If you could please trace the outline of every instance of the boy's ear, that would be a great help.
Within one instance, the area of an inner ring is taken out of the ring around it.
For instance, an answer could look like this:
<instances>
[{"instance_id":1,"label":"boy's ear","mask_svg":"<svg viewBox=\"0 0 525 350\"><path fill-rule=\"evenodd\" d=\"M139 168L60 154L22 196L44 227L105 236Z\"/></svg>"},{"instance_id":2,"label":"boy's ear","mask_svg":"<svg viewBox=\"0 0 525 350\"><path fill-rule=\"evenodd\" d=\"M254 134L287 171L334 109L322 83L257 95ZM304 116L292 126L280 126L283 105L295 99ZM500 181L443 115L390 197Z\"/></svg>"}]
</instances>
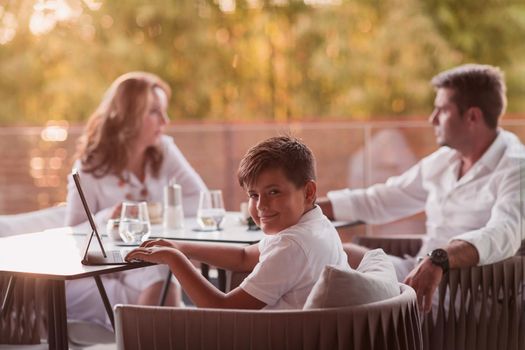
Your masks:
<instances>
[{"instance_id":1,"label":"boy's ear","mask_svg":"<svg viewBox=\"0 0 525 350\"><path fill-rule=\"evenodd\" d=\"M309 204L313 204L315 200L316 196L316 185L315 181L311 180L305 184L305 192L304 190L305 196L305 201Z\"/></svg>"}]
</instances>

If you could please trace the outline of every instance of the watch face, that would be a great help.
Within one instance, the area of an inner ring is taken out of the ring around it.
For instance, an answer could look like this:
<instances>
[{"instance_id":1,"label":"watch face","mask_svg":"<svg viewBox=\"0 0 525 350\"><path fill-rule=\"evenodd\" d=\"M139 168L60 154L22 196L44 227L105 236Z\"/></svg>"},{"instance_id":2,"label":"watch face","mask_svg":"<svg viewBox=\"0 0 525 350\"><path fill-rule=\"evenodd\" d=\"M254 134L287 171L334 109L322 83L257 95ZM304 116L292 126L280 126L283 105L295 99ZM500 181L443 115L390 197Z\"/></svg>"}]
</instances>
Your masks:
<instances>
[{"instance_id":1,"label":"watch face","mask_svg":"<svg viewBox=\"0 0 525 350\"><path fill-rule=\"evenodd\" d=\"M448 255L445 249L436 249L432 251L427 255L430 257L430 261L434 264L442 268L443 272L443 273L447 273L449 270L449 266Z\"/></svg>"},{"instance_id":2,"label":"watch face","mask_svg":"<svg viewBox=\"0 0 525 350\"><path fill-rule=\"evenodd\" d=\"M443 249L436 249L432 251L430 257L432 261L433 262L437 264L441 264L447 261L448 260L448 256L447 252Z\"/></svg>"}]
</instances>

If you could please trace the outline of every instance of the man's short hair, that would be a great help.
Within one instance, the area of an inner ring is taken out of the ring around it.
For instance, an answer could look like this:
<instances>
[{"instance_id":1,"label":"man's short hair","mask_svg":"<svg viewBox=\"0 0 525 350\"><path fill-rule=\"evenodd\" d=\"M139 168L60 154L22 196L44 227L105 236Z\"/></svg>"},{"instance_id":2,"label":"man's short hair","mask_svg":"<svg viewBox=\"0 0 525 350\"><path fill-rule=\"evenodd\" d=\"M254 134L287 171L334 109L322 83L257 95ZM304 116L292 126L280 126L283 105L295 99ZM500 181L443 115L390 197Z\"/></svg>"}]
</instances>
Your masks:
<instances>
[{"instance_id":1,"label":"man's short hair","mask_svg":"<svg viewBox=\"0 0 525 350\"><path fill-rule=\"evenodd\" d=\"M431 83L436 88L448 88L454 90L453 100L458 107L460 114L463 114L468 108L477 107L483 112L484 120L488 127L495 129L497 127L499 117L504 113L506 106L506 87L503 73L499 68L488 65L472 64L466 64L440 73L431 79Z\"/></svg>"},{"instance_id":2,"label":"man's short hair","mask_svg":"<svg viewBox=\"0 0 525 350\"><path fill-rule=\"evenodd\" d=\"M280 136L270 138L261 142L249 149L241 161L237 173L239 184L245 188L252 185L256 182L259 175L264 171L270 169L281 169L284 173L287 179L293 183L298 188L304 186L308 181L316 179L315 168L315 160L312 152L306 145L296 138L289 136Z\"/></svg>"}]
</instances>

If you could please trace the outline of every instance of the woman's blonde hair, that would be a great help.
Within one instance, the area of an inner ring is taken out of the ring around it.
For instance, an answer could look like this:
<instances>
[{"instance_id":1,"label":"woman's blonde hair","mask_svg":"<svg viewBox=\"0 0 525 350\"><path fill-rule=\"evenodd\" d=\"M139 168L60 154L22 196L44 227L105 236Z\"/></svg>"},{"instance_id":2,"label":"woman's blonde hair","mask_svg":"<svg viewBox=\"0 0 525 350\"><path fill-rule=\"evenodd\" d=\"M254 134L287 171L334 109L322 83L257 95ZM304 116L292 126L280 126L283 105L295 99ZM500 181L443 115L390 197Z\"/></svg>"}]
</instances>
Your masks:
<instances>
[{"instance_id":1,"label":"woman's blonde hair","mask_svg":"<svg viewBox=\"0 0 525 350\"><path fill-rule=\"evenodd\" d=\"M117 175L122 179L123 171L126 167L130 156L129 150L139 135L142 125L144 115L152 92L156 87L164 91L169 100L172 91L167 84L156 75L145 72L131 72L118 77L106 92L99 106L88 120L84 134L79 141L79 146L76 157L81 161L83 171L91 173L96 177L103 177L109 173ZM158 146L147 148L145 166L151 166L153 175L157 177L163 158L162 152Z\"/></svg>"}]
</instances>

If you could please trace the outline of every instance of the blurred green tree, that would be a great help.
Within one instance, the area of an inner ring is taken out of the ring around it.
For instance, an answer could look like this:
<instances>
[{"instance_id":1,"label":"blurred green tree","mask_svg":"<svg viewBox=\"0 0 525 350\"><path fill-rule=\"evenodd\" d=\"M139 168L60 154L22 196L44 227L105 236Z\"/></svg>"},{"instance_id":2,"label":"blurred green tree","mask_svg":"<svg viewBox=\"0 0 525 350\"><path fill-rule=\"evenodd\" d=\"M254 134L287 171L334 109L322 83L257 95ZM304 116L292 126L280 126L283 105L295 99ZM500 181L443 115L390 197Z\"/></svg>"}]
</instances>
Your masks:
<instances>
[{"instance_id":1,"label":"blurred green tree","mask_svg":"<svg viewBox=\"0 0 525 350\"><path fill-rule=\"evenodd\" d=\"M169 114L176 120L258 120L343 119L402 118L428 113L434 96L427 80L440 70L459 64L473 61L498 65L506 72L509 85L509 111L522 112L525 108L525 67L521 60L525 49L525 5L518 1L504 0L344 0L320 7L320 1L279 0L152 0L102 1L100 9L90 9L87 1L81 2L79 15L73 19L59 22L45 34L35 35L28 29L35 3L44 0L20 0L0 4L0 24L7 23L8 14L17 14L16 36L0 46L0 125L42 124L51 119L64 119L74 122L85 121L97 105L105 89L115 77L129 70L147 70L158 74L169 82L174 92Z\"/></svg>"}]
</instances>

